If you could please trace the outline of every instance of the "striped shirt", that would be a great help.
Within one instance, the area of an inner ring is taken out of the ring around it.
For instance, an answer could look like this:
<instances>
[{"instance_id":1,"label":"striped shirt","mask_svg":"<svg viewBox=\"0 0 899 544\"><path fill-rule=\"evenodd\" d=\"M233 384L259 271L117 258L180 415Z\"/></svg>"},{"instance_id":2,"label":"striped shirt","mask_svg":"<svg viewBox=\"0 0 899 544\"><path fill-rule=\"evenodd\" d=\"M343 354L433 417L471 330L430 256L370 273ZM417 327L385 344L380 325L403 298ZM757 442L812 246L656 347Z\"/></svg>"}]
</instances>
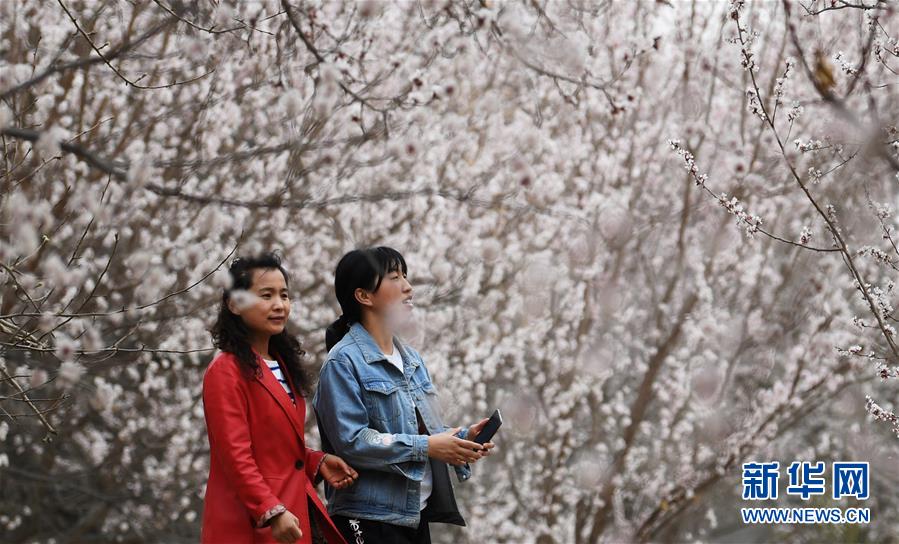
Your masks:
<instances>
[{"instance_id":1,"label":"striped shirt","mask_svg":"<svg viewBox=\"0 0 899 544\"><path fill-rule=\"evenodd\" d=\"M290 396L291 400L295 402L295 398L294 394L291 390L289 385L283 374L279 365L277 361L263 359L266 363L269 368L280 383L289 396Z\"/></svg>"}]
</instances>

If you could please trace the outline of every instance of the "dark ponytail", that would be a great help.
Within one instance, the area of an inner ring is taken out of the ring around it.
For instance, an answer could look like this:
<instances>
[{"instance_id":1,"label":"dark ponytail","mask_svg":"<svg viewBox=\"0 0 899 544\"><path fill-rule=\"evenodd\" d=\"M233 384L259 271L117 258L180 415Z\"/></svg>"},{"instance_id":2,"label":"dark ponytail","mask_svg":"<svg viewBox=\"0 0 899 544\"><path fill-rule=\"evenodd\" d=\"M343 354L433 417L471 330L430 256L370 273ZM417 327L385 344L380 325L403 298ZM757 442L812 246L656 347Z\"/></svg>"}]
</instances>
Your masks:
<instances>
[{"instance_id":1,"label":"dark ponytail","mask_svg":"<svg viewBox=\"0 0 899 544\"><path fill-rule=\"evenodd\" d=\"M371 292L376 292L385 276L394 270L407 274L407 265L402 255L395 249L384 246L369 248L355 249L344 255L338 263L335 274L335 293L343 314L326 329L326 347L328 351L343 338L353 323L361 321L363 309L355 297L356 288L361 288Z\"/></svg>"},{"instance_id":2,"label":"dark ponytail","mask_svg":"<svg viewBox=\"0 0 899 544\"><path fill-rule=\"evenodd\" d=\"M342 313L340 317L327 327L325 335L326 335L326 348L328 351L338 342L339 342L348 331L351 325Z\"/></svg>"}]
</instances>

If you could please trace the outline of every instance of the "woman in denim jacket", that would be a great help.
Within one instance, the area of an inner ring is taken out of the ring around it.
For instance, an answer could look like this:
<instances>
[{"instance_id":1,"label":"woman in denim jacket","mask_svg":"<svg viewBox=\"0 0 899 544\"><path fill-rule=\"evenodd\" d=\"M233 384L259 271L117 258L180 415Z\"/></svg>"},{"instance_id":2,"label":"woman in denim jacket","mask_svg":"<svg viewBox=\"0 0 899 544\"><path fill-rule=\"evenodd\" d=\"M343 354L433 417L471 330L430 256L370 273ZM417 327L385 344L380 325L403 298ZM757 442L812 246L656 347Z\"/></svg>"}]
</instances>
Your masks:
<instances>
[{"instance_id":1,"label":"woman in denim jacket","mask_svg":"<svg viewBox=\"0 0 899 544\"><path fill-rule=\"evenodd\" d=\"M338 454L359 472L355 485L339 489L326 485L329 515L350 543L430 543L428 521L466 525L456 505L447 464L453 465L459 482L465 482L471 475L470 464L491 453L493 442L482 445L473 441L486 423L486 418L465 429L444 426L436 404L436 391L424 362L418 352L395 335L412 310L412 288L406 278L407 266L401 254L390 247L356 249L343 256L336 267L335 289L343 314L326 332L327 355L313 400L324 451Z\"/></svg>"}]
</instances>

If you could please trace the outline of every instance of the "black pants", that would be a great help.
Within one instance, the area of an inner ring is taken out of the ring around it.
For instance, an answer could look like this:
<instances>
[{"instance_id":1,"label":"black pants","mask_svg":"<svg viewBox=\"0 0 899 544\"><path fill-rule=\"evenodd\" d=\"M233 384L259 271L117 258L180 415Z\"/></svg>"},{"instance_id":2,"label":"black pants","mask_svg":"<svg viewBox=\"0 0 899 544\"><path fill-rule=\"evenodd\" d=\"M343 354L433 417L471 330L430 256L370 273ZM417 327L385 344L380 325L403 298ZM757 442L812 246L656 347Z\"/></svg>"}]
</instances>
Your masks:
<instances>
[{"instance_id":1,"label":"black pants","mask_svg":"<svg viewBox=\"0 0 899 544\"><path fill-rule=\"evenodd\" d=\"M311 498L307 497L308 511L313 544L327 544L322 528L323 521L319 517L318 511Z\"/></svg>"},{"instance_id":2,"label":"black pants","mask_svg":"<svg viewBox=\"0 0 899 544\"><path fill-rule=\"evenodd\" d=\"M413 528L377 521L343 516L336 513L330 517L349 544L431 544L428 522L423 519L417 528Z\"/></svg>"}]
</instances>

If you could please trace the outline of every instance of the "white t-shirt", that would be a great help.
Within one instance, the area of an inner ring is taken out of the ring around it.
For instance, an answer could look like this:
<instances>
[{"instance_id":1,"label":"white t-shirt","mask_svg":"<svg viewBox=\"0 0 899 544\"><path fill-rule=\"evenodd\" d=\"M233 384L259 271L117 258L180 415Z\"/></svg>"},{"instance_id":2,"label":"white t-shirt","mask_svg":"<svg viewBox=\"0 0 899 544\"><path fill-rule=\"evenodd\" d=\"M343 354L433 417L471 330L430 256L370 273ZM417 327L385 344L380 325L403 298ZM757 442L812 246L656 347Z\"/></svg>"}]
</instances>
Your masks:
<instances>
[{"instance_id":1,"label":"white t-shirt","mask_svg":"<svg viewBox=\"0 0 899 544\"><path fill-rule=\"evenodd\" d=\"M399 350L394 346L393 354L385 354L386 359L400 370L401 374L404 370L403 361Z\"/></svg>"},{"instance_id":2,"label":"white t-shirt","mask_svg":"<svg viewBox=\"0 0 899 544\"><path fill-rule=\"evenodd\" d=\"M429 459L425 465L425 469L420 489L420 510L422 510L426 507L428 499L432 491L432 475ZM400 370L400 372L403 372L403 361L399 350L395 346L392 354L385 354L386 359Z\"/></svg>"}]
</instances>

